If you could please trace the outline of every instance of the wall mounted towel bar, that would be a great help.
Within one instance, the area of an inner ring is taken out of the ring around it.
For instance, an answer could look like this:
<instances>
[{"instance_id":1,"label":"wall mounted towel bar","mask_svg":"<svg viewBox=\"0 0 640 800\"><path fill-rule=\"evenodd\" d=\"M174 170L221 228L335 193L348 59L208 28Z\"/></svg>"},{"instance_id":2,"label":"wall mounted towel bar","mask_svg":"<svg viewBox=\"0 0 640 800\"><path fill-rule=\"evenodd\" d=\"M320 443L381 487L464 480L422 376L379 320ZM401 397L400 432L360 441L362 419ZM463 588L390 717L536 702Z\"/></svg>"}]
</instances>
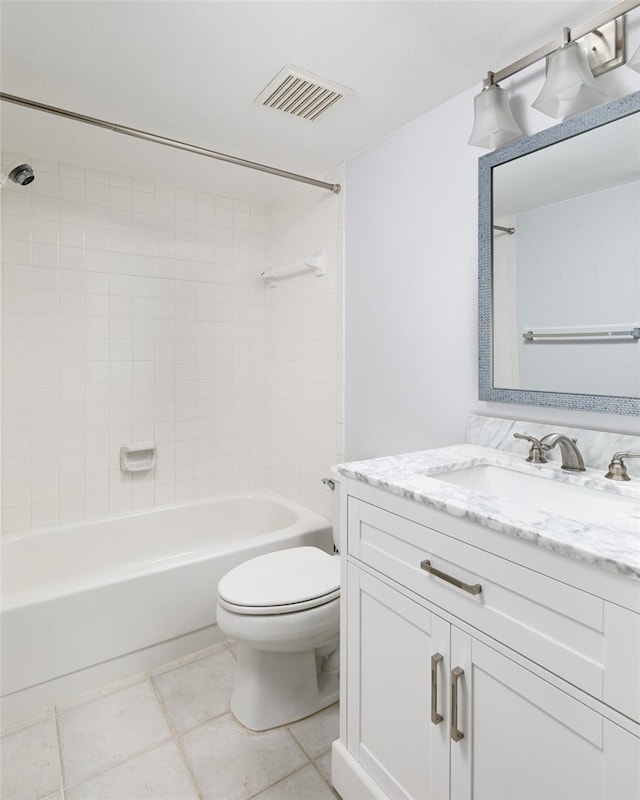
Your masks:
<instances>
[{"instance_id":1,"label":"wall mounted towel bar","mask_svg":"<svg viewBox=\"0 0 640 800\"><path fill-rule=\"evenodd\" d=\"M596 330L554 331L547 329L537 331L527 330L522 335L526 344L545 343L598 342L637 342L640 338L640 327L629 327L628 329L608 330Z\"/></svg>"},{"instance_id":2,"label":"wall mounted towel bar","mask_svg":"<svg viewBox=\"0 0 640 800\"><path fill-rule=\"evenodd\" d=\"M280 268L265 271L260 275L266 281L268 286L275 286L278 280L307 272L312 272L317 277L324 275L326 270L325 255L324 251L314 255Z\"/></svg>"}]
</instances>

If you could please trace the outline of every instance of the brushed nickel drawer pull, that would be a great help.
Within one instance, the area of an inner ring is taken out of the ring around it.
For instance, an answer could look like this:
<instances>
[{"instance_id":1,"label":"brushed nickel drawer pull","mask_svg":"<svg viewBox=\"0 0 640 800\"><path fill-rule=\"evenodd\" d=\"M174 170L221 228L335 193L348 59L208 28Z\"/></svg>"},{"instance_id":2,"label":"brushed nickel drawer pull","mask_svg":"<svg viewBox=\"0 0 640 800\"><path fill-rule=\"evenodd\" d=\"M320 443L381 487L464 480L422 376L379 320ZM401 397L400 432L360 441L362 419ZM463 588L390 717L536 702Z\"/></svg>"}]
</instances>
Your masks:
<instances>
[{"instance_id":1,"label":"brushed nickel drawer pull","mask_svg":"<svg viewBox=\"0 0 640 800\"><path fill-rule=\"evenodd\" d=\"M458 742L464 738L464 733L458 729L458 681L460 677L464 675L464 669L457 667L451 671L451 723L450 734L451 738L454 742Z\"/></svg>"},{"instance_id":2,"label":"brushed nickel drawer pull","mask_svg":"<svg viewBox=\"0 0 640 800\"><path fill-rule=\"evenodd\" d=\"M481 584L468 584L458 579L443 572L432 566L430 560L426 559L420 562L421 569L473 595L481 594L482 588Z\"/></svg>"},{"instance_id":3,"label":"brushed nickel drawer pull","mask_svg":"<svg viewBox=\"0 0 640 800\"><path fill-rule=\"evenodd\" d=\"M431 658L431 720L433 724L437 725L441 723L444 718L437 710L438 703L437 698L437 692L438 676L437 674L438 666L443 660L443 656L439 653L434 653Z\"/></svg>"}]
</instances>

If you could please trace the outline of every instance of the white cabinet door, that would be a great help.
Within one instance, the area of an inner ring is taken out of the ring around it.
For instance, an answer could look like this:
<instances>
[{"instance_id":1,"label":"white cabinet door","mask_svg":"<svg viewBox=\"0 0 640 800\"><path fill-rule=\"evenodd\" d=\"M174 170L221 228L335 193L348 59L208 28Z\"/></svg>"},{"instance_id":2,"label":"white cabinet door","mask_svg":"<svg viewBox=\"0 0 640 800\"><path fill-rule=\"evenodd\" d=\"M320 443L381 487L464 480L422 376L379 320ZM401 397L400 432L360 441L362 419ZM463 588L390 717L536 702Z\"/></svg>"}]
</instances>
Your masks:
<instances>
[{"instance_id":1,"label":"white cabinet door","mask_svg":"<svg viewBox=\"0 0 640 800\"><path fill-rule=\"evenodd\" d=\"M349 565L347 659L348 667L347 748L391 800L449 800L449 746L447 722L447 677L449 666L449 624L384 583ZM434 671L436 693L432 692L432 664Z\"/></svg>"},{"instance_id":2,"label":"white cabinet door","mask_svg":"<svg viewBox=\"0 0 640 800\"><path fill-rule=\"evenodd\" d=\"M457 678L457 726L463 738L451 741L451 800L637 800L640 796L640 740L607 720L586 706L522 667L452 626L451 633L451 670L462 669ZM452 706L455 694L452 683Z\"/></svg>"}]
</instances>

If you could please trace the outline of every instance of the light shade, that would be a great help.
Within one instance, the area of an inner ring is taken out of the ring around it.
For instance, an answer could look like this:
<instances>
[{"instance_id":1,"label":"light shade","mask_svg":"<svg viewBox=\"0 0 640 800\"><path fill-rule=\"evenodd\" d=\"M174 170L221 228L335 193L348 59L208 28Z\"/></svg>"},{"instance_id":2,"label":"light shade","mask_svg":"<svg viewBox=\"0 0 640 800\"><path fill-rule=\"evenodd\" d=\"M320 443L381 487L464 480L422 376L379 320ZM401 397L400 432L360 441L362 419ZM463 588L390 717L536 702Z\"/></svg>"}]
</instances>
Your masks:
<instances>
[{"instance_id":1,"label":"light shade","mask_svg":"<svg viewBox=\"0 0 640 800\"><path fill-rule=\"evenodd\" d=\"M474 98L474 125L468 144L485 148L492 149L512 141L524 135L524 133L513 117L509 104L507 92L496 84L491 84Z\"/></svg>"},{"instance_id":2,"label":"light shade","mask_svg":"<svg viewBox=\"0 0 640 800\"><path fill-rule=\"evenodd\" d=\"M628 66L635 70L635 71L640 72L640 45L634 54L628 62Z\"/></svg>"},{"instance_id":3,"label":"light shade","mask_svg":"<svg viewBox=\"0 0 640 800\"><path fill-rule=\"evenodd\" d=\"M607 95L601 90L592 74L585 54L577 42L568 42L549 56L546 80L539 95L532 106L543 113L555 118L561 118L581 111L603 102Z\"/></svg>"}]
</instances>

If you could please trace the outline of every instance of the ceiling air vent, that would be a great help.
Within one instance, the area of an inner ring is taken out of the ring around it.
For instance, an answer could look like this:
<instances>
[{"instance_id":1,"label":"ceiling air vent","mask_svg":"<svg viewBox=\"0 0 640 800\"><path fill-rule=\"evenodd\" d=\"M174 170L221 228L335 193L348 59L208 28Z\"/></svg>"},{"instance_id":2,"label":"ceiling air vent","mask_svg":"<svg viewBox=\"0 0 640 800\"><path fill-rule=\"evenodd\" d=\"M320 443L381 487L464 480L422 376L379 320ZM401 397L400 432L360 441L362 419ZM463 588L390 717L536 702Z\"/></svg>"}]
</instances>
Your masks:
<instances>
[{"instance_id":1,"label":"ceiling air vent","mask_svg":"<svg viewBox=\"0 0 640 800\"><path fill-rule=\"evenodd\" d=\"M287 64L273 79L258 96L254 102L259 105L281 111L299 117L310 120L315 120L349 92L347 88L333 82L320 78L312 73Z\"/></svg>"}]
</instances>

